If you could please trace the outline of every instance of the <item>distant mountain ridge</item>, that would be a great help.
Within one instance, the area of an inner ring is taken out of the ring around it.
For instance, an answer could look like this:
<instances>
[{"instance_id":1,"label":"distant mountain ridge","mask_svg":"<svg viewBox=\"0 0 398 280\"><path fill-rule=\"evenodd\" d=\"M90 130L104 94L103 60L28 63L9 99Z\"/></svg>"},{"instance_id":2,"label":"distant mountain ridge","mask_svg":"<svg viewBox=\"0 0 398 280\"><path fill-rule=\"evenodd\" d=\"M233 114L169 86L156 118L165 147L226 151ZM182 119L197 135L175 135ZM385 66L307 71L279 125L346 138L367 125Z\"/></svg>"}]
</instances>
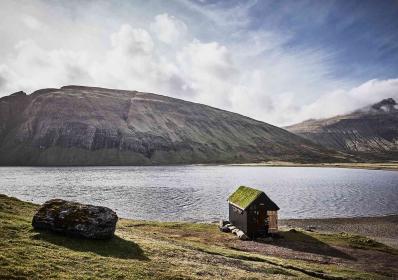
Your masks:
<instances>
[{"instance_id":1,"label":"distant mountain ridge","mask_svg":"<svg viewBox=\"0 0 398 280\"><path fill-rule=\"evenodd\" d=\"M334 149L358 155L370 159L387 159L398 160L398 105L394 99L388 98L345 115L336 116L331 118L315 120L308 120L285 128L289 131L312 141L327 148Z\"/></svg>"},{"instance_id":2,"label":"distant mountain ridge","mask_svg":"<svg viewBox=\"0 0 398 280\"><path fill-rule=\"evenodd\" d=\"M199 104L150 93L78 86L68 86L58 89L41 89L29 95L19 92L0 99L0 165L129 165L207 163L228 163L255 162L271 160L280 160L302 162L327 162L344 160L344 155L323 148L309 141L282 129L241 115Z\"/></svg>"},{"instance_id":3,"label":"distant mountain ridge","mask_svg":"<svg viewBox=\"0 0 398 280\"><path fill-rule=\"evenodd\" d=\"M368 113L373 114L371 113L377 114L390 113L394 113L398 112L398 105L394 99L392 98L387 98L389 99L384 99L381 101L372 105L363 108L358 110L354 111L354 113Z\"/></svg>"}]
</instances>

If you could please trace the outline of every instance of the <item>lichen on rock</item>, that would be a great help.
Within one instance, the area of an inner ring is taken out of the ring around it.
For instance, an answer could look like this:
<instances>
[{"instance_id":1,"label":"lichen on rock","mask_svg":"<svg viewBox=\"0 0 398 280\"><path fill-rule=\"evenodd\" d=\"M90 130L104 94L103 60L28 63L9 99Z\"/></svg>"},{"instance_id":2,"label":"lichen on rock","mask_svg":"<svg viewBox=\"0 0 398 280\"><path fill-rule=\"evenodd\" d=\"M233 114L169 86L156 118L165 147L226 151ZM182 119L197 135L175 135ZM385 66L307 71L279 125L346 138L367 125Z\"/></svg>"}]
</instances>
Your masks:
<instances>
[{"instance_id":1,"label":"lichen on rock","mask_svg":"<svg viewBox=\"0 0 398 280\"><path fill-rule=\"evenodd\" d=\"M38 209L32 220L32 226L38 230L48 230L69 235L94 239L107 239L113 237L115 231L118 218L116 213L112 210L106 207L84 204L58 199L54 199L46 202Z\"/></svg>"}]
</instances>

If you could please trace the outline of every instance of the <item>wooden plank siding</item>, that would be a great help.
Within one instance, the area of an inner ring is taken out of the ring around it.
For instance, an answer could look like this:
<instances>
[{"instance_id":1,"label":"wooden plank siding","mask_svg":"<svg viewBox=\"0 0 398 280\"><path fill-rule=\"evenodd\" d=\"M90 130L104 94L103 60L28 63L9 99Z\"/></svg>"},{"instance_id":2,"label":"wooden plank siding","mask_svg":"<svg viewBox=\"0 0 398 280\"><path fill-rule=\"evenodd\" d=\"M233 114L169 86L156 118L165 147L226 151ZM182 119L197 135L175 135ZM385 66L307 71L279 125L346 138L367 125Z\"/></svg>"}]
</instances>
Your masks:
<instances>
[{"instance_id":1,"label":"wooden plank siding","mask_svg":"<svg viewBox=\"0 0 398 280\"><path fill-rule=\"evenodd\" d=\"M278 216L276 211L267 210L264 214L267 214L259 221L260 208L265 206L263 205L261 197L253 203L245 210L240 209L232 204L229 204L229 218L230 222L238 228L245 232L250 238L255 238L264 235L268 233L276 233L278 230L278 221L277 223ZM264 222L268 220L268 223Z\"/></svg>"},{"instance_id":2,"label":"wooden plank siding","mask_svg":"<svg viewBox=\"0 0 398 280\"><path fill-rule=\"evenodd\" d=\"M269 222L268 229L268 233L277 233L278 229L278 216L277 211L267 211L268 221Z\"/></svg>"},{"instance_id":3,"label":"wooden plank siding","mask_svg":"<svg viewBox=\"0 0 398 280\"><path fill-rule=\"evenodd\" d=\"M246 233L248 230L248 225L247 220L248 218L247 211L244 211L231 204L229 204L229 219L232 224L241 230Z\"/></svg>"},{"instance_id":4,"label":"wooden plank siding","mask_svg":"<svg viewBox=\"0 0 398 280\"><path fill-rule=\"evenodd\" d=\"M278 217L277 212L279 208L265 193L248 187L241 186L234 194L230 196L229 205L229 221L235 226L244 232L249 238L254 239L258 237L265 236L268 234L277 233L278 229ZM248 201L250 197L251 201Z\"/></svg>"}]
</instances>

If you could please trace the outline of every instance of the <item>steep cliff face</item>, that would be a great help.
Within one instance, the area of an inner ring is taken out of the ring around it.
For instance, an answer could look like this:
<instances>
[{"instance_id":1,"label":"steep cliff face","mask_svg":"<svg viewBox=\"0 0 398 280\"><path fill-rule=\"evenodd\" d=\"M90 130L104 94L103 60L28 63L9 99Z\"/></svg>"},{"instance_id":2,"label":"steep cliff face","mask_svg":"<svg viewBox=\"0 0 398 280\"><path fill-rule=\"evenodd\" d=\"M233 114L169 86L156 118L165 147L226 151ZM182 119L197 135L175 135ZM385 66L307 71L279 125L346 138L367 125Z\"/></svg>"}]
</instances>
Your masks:
<instances>
[{"instance_id":1,"label":"steep cliff face","mask_svg":"<svg viewBox=\"0 0 398 280\"><path fill-rule=\"evenodd\" d=\"M30 99L25 93L21 91L2 98L0 100L0 140L1 142L1 137L6 135L9 129L14 126L20 121L21 121L21 117L20 112L23 112L28 104Z\"/></svg>"},{"instance_id":2,"label":"steep cliff face","mask_svg":"<svg viewBox=\"0 0 398 280\"><path fill-rule=\"evenodd\" d=\"M43 89L28 95L20 93L0 99L0 116L2 125L0 132L0 164L5 165L110 165L239 162L252 162L268 160L315 161L338 161L344 159L341 154L323 149L307 140L271 125L233 113L194 103L149 93L76 86L68 86L58 89Z\"/></svg>"},{"instance_id":3,"label":"steep cliff face","mask_svg":"<svg viewBox=\"0 0 398 280\"><path fill-rule=\"evenodd\" d=\"M337 116L332 118L316 120L309 120L292 126L286 127L287 130L326 147L360 155L368 158L381 159L398 159L398 105L392 97L367 107L358 110L346 115Z\"/></svg>"}]
</instances>

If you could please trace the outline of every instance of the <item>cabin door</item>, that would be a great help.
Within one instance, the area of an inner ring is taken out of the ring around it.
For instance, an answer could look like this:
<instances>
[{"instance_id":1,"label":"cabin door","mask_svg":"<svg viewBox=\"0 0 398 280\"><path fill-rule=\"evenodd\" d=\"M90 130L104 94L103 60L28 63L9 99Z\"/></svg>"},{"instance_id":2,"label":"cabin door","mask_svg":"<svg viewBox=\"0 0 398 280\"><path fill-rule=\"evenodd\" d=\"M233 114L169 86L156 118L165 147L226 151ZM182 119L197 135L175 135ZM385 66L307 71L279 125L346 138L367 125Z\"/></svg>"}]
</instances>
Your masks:
<instances>
[{"instance_id":1,"label":"cabin door","mask_svg":"<svg viewBox=\"0 0 398 280\"><path fill-rule=\"evenodd\" d=\"M258 216L257 225L258 230L262 230L261 231L265 230L265 232L268 232L268 225L267 212L265 206L260 204L259 207L259 212Z\"/></svg>"}]
</instances>

